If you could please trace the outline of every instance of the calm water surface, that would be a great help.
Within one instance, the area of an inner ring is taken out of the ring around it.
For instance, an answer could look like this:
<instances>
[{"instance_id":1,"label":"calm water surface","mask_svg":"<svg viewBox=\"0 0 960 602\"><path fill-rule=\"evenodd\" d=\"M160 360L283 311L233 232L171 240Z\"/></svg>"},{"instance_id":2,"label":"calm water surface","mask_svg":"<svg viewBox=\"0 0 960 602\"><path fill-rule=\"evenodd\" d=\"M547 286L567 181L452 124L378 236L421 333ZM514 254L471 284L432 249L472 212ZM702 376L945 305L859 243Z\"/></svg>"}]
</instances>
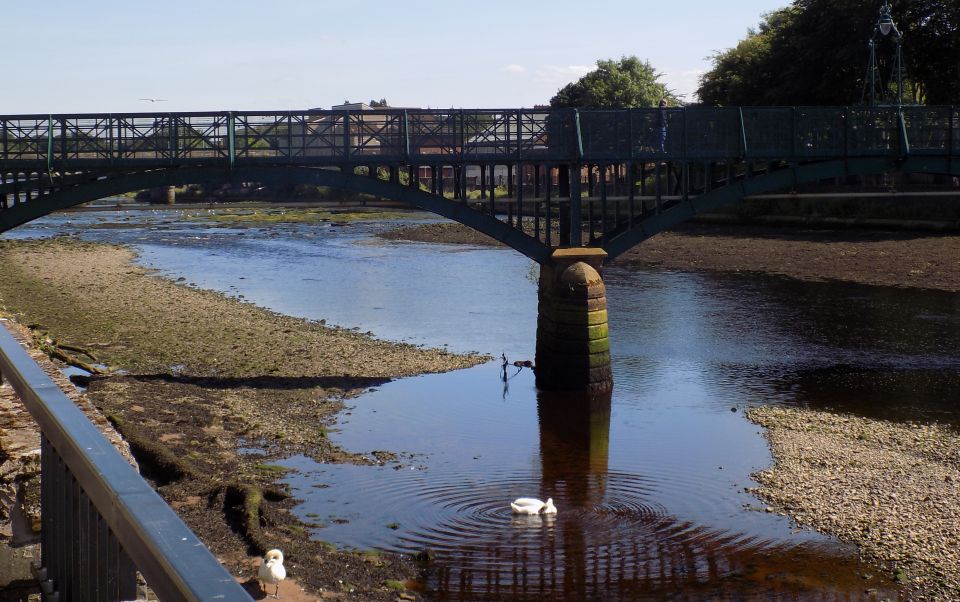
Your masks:
<instances>
[{"instance_id":1,"label":"calm water surface","mask_svg":"<svg viewBox=\"0 0 960 602\"><path fill-rule=\"evenodd\" d=\"M955 422L960 376L960 302L955 294L848 285L799 283L770 278L679 273L613 266L606 270L615 388L611 399L585 400L537 393L530 370L510 369L504 383L498 361L453 373L398 380L357 398L332 435L337 443L355 452L395 451L400 461L377 467L322 465L301 456L287 459L300 516L315 525L314 536L345 547L431 554L424 585L439 599L711 599L868 600L898 597L893 585L879 571L858 564L853 550L771 513L744 489L755 485L749 474L772 463L760 429L743 418L743 409L769 404L833 408L893 419L934 418ZM32 236L68 231L90 239L135 244L145 264L204 288L217 289L280 312L373 331L380 337L533 360L536 317L536 270L530 261L511 251L384 241L372 236L384 223L341 227L319 224L243 229L211 228L176 211L67 214L45 218L7 236ZM507 503L517 496L552 497L560 510L556 517L513 517Z\"/></svg>"}]
</instances>

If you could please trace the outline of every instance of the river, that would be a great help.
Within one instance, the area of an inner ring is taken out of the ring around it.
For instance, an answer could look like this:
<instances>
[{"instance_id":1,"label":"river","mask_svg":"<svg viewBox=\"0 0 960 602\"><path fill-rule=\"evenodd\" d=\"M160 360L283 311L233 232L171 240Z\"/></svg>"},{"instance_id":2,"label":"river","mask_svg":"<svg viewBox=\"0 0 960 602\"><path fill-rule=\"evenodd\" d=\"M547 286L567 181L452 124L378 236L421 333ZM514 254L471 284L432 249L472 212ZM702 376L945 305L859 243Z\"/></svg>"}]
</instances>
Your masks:
<instances>
[{"instance_id":1,"label":"river","mask_svg":"<svg viewBox=\"0 0 960 602\"><path fill-rule=\"evenodd\" d=\"M745 419L744 409L767 404L831 408L892 419L936 418L955 422L955 391L960 390L960 314L953 294L833 283L806 283L754 275L690 273L610 266L606 272L615 389L610 400L583 400L537 393L530 370L509 367L504 381L499 360L457 372L397 380L352 400L330 437L350 451L397 451L400 460L380 466L320 465L304 457L287 458L290 485L301 502L297 510L316 538L344 547L405 552L431 558L424 584L436 599L795 599L799 600L896 598L896 586L876 569L859 563L853 549L818 533L797 528L749 493L752 472L773 464L760 428ZM70 232L89 240L131 244L143 262L166 276L237 297L275 311L374 332L379 337L515 359L533 359L536 322L536 266L510 250L387 241L374 236L392 223L280 224L267 227L223 228L174 210L69 213L45 217L5 236L28 237ZM560 511L555 517L514 517L507 504L518 496L552 497Z\"/></svg>"}]
</instances>

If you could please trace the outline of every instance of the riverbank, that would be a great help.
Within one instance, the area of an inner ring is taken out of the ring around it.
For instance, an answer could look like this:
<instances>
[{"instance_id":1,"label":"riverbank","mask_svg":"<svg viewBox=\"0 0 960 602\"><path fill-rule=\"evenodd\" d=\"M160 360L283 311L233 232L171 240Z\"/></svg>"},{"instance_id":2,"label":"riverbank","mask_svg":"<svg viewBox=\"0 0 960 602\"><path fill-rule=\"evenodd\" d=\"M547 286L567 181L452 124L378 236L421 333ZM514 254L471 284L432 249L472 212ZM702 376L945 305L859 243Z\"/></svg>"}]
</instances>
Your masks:
<instances>
[{"instance_id":1,"label":"riverbank","mask_svg":"<svg viewBox=\"0 0 960 602\"><path fill-rule=\"evenodd\" d=\"M123 370L91 378L85 395L131 444L143 473L236 577L246 581L255 575L253 557L274 546L284 550L291 577L310 592L350 592L369 600L395 600L404 582L418 573L409 559L392 555L342 553L309 539L306 526L289 514L294 502L277 482L283 471L271 461L300 453L320 462L399 463L390 453L376 450L354 455L336 447L324 435L347 399L396 377L451 370L477 364L486 358L381 341L370 335L276 314L221 294L170 282L133 263L134 254L131 249L62 239L0 242L0 297L5 308L36 333L45 332L62 345L85 348L102 364Z\"/></svg>"},{"instance_id":2,"label":"riverbank","mask_svg":"<svg viewBox=\"0 0 960 602\"><path fill-rule=\"evenodd\" d=\"M879 566L886 567L911 590L913 600L960 600L960 436L955 429L935 424L897 423L820 411L767 407L751 410L747 417L764 428L776 461L773 468L753 475L760 484L753 492L768 502L775 511L789 515L800 525L811 527L857 545L863 555Z\"/></svg>"},{"instance_id":3,"label":"riverbank","mask_svg":"<svg viewBox=\"0 0 960 602\"><path fill-rule=\"evenodd\" d=\"M733 225L689 224L677 229L656 235L616 259L613 265L642 265L672 270L690 271L751 272L775 275L809 281L841 281L872 285L923 288L960 292L960 236L925 232L859 230L829 230ZM497 241L458 224L444 222L403 227L383 234L388 239L454 244L501 245Z\"/></svg>"}]
</instances>

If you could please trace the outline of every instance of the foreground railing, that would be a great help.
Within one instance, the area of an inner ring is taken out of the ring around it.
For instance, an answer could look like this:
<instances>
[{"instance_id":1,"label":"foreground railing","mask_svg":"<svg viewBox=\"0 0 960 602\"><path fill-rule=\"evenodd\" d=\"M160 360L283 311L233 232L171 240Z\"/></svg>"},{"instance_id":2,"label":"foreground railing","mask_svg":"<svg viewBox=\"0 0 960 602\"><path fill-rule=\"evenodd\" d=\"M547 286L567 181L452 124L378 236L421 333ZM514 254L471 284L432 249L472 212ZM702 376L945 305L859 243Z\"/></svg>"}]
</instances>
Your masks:
<instances>
[{"instance_id":1,"label":"foreground railing","mask_svg":"<svg viewBox=\"0 0 960 602\"><path fill-rule=\"evenodd\" d=\"M42 431L41 481L41 588L48 598L63 602L75 600L92 601L136 600L138 570L161 600L251 600L250 596L220 564L192 532L75 405L34 362L5 328L0 327L0 374L10 382Z\"/></svg>"}]
</instances>

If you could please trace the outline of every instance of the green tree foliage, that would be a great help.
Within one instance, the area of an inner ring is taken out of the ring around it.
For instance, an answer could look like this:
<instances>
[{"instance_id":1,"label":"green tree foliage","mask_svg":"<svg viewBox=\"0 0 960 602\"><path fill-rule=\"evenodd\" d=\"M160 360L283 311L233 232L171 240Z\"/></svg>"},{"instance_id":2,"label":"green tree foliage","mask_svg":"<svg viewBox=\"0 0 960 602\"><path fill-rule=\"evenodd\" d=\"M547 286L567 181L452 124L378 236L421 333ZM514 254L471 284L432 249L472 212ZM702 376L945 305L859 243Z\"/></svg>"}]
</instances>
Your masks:
<instances>
[{"instance_id":1,"label":"green tree foliage","mask_svg":"<svg viewBox=\"0 0 960 602\"><path fill-rule=\"evenodd\" d=\"M779 104L773 101L784 66L777 66L773 59L774 49L784 45L785 38L784 31L790 29L798 13L792 6L765 15L758 30L749 30L746 38L740 41L736 47L714 54L712 69L702 76L698 92L701 102L712 105L729 105L734 106Z\"/></svg>"},{"instance_id":2,"label":"green tree foliage","mask_svg":"<svg viewBox=\"0 0 960 602\"><path fill-rule=\"evenodd\" d=\"M917 82L921 98L929 104L960 104L960 3L956 0L925 0L902 3L898 14L908 28L900 27L904 35L905 62L907 74L913 81Z\"/></svg>"},{"instance_id":3,"label":"green tree foliage","mask_svg":"<svg viewBox=\"0 0 960 602\"><path fill-rule=\"evenodd\" d=\"M602 108L620 107L624 108L656 106L662 98L667 98L671 104L676 104L677 100L675 96L659 79L661 75L646 61L642 61L634 55L617 60L597 60L597 68L576 81L565 86L549 101L553 108L571 107Z\"/></svg>"},{"instance_id":4,"label":"green tree foliage","mask_svg":"<svg viewBox=\"0 0 960 602\"><path fill-rule=\"evenodd\" d=\"M702 77L698 92L701 102L711 105L843 105L860 101L869 55L867 44L879 14L880 0L795 0L791 6L764 15L762 23L735 47L713 56L713 68ZM955 0L903 0L893 3L893 17L902 35L906 81L905 97L934 104L951 104L960 99L960 3ZM877 52L881 74L889 76L894 48L890 37L880 40Z\"/></svg>"},{"instance_id":5,"label":"green tree foliage","mask_svg":"<svg viewBox=\"0 0 960 602\"><path fill-rule=\"evenodd\" d=\"M387 100L384 98L381 98L379 101L375 100L371 100L368 105L372 108L386 108L389 106Z\"/></svg>"}]
</instances>

